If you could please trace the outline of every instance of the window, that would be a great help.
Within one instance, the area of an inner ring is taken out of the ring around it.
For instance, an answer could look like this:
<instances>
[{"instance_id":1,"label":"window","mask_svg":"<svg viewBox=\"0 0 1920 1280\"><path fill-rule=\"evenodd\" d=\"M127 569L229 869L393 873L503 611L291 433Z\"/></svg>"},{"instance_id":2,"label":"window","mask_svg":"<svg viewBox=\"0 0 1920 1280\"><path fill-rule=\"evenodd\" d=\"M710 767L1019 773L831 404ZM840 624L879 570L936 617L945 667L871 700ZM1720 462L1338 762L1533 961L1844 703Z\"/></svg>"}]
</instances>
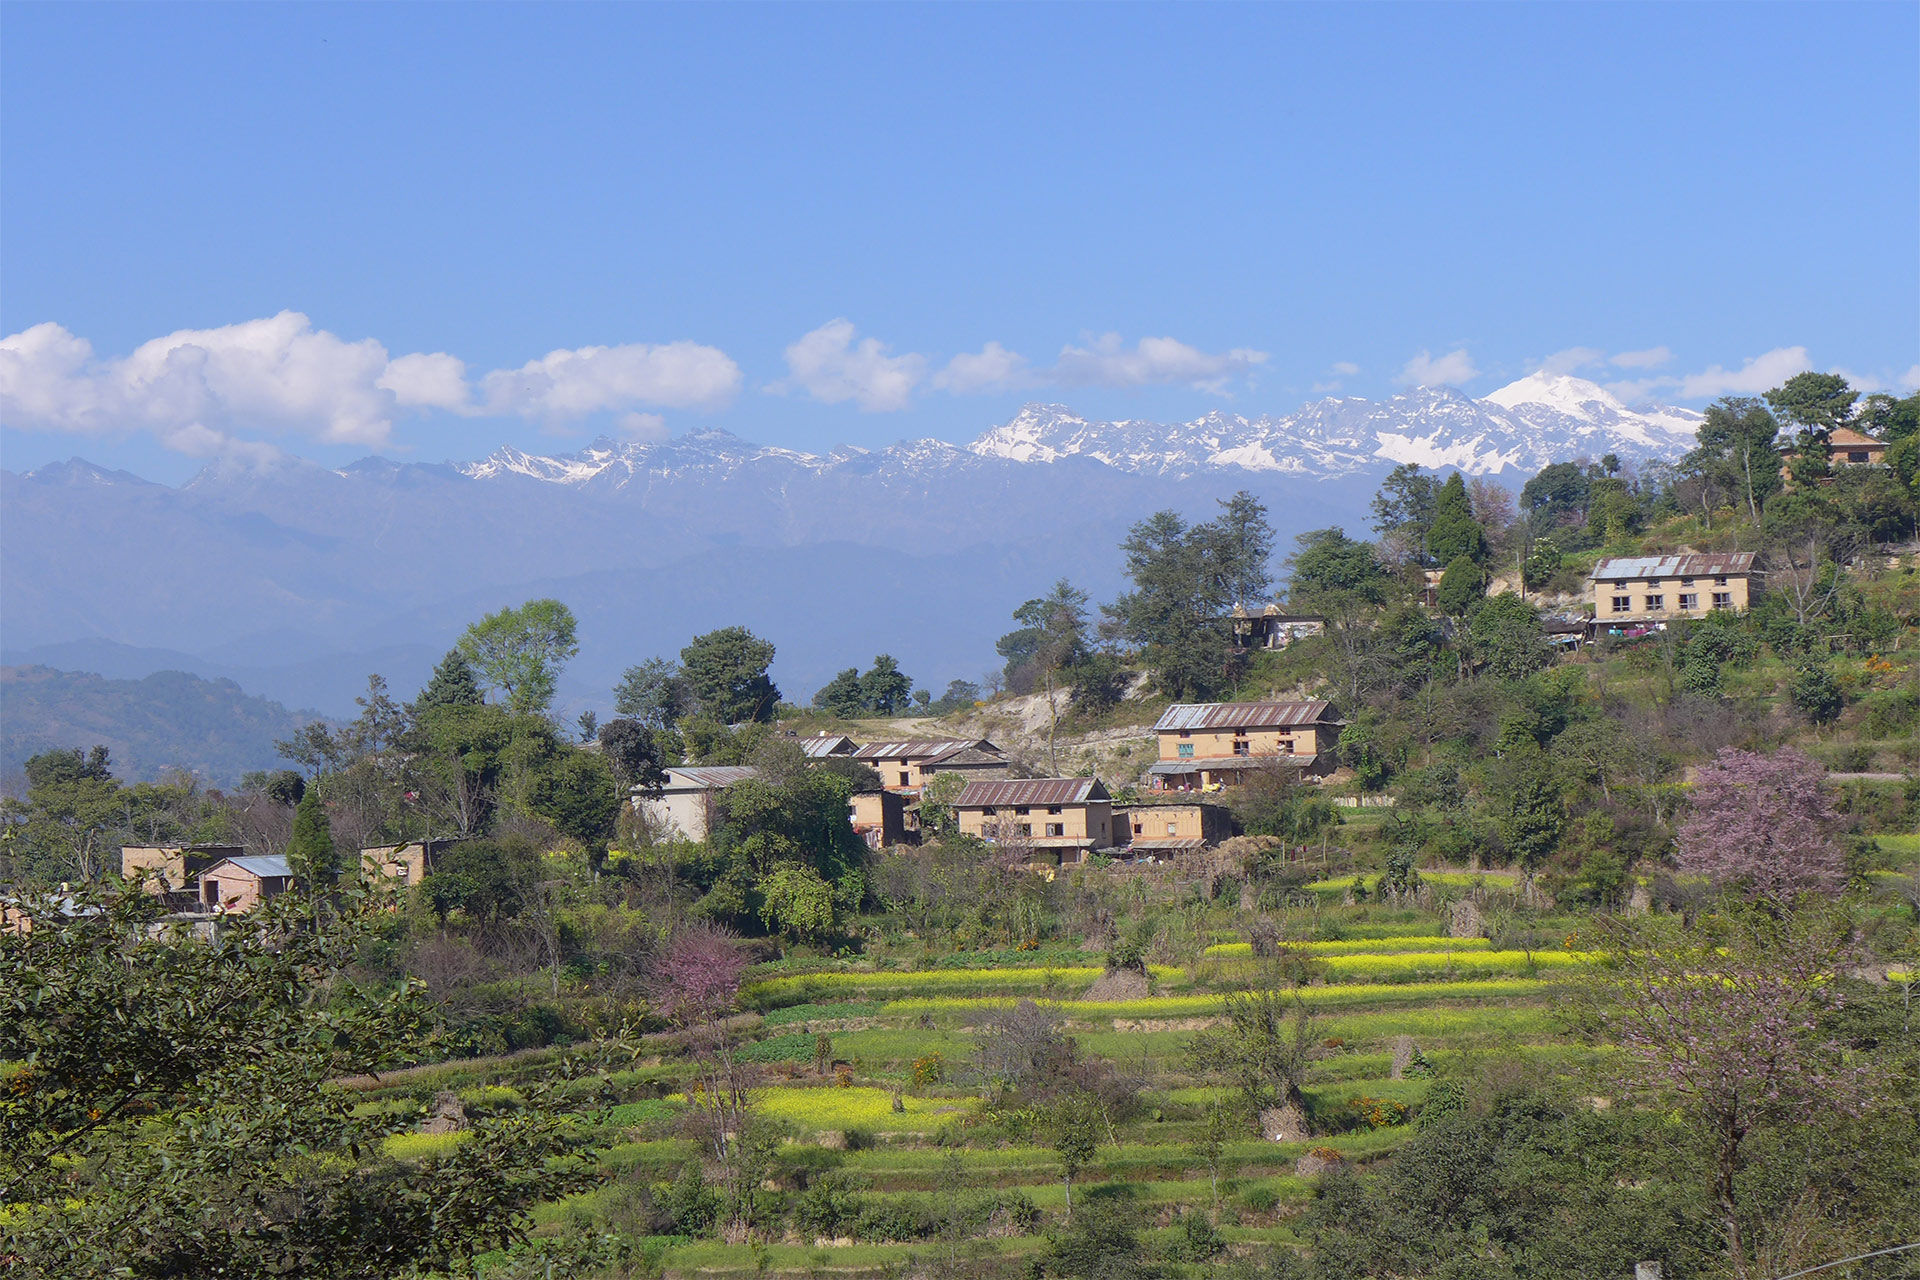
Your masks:
<instances>
[{"instance_id":1,"label":"window","mask_svg":"<svg viewBox=\"0 0 1920 1280\"><path fill-rule=\"evenodd\" d=\"M1869 456L1867 452L1863 451L1850 451L1847 456L1847 461L1854 464L1865 463L1869 460Z\"/></svg>"},{"instance_id":2,"label":"window","mask_svg":"<svg viewBox=\"0 0 1920 1280\"><path fill-rule=\"evenodd\" d=\"M1016 806L1014 812L1018 815L1026 815L1030 813L1030 806L1020 805L1022 806Z\"/></svg>"},{"instance_id":3,"label":"window","mask_svg":"<svg viewBox=\"0 0 1920 1280\"><path fill-rule=\"evenodd\" d=\"M1063 812L1062 807L1057 804L1052 806L1048 806L1046 811L1050 815L1058 815Z\"/></svg>"},{"instance_id":4,"label":"window","mask_svg":"<svg viewBox=\"0 0 1920 1280\"><path fill-rule=\"evenodd\" d=\"M1179 733L1180 738L1185 739L1190 738L1191 734L1191 730L1181 730Z\"/></svg>"},{"instance_id":5,"label":"window","mask_svg":"<svg viewBox=\"0 0 1920 1280\"><path fill-rule=\"evenodd\" d=\"M1047 823L1044 828L1046 836L1051 837L1064 837L1064 823Z\"/></svg>"},{"instance_id":6,"label":"window","mask_svg":"<svg viewBox=\"0 0 1920 1280\"><path fill-rule=\"evenodd\" d=\"M1729 581L1728 577L1724 576L1717 576L1714 581L1714 585L1719 586L1724 586L1728 585Z\"/></svg>"},{"instance_id":7,"label":"window","mask_svg":"<svg viewBox=\"0 0 1920 1280\"><path fill-rule=\"evenodd\" d=\"M1714 609L1730 609L1732 605L1731 592L1714 592L1712 597Z\"/></svg>"},{"instance_id":8,"label":"window","mask_svg":"<svg viewBox=\"0 0 1920 1280\"><path fill-rule=\"evenodd\" d=\"M1144 833L1144 826L1141 821L1137 820L1132 825L1133 834L1137 836Z\"/></svg>"},{"instance_id":9,"label":"window","mask_svg":"<svg viewBox=\"0 0 1920 1280\"><path fill-rule=\"evenodd\" d=\"M1663 610L1665 607L1663 594L1649 594L1646 598L1646 609L1650 611L1655 610Z\"/></svg>"},{"instance_id":10,"label":"window","mask_svg":"<svg viewBox=\"0 0 1920 1280\"><path fill-rule=\"evenodd\" d=\"M1283 754L1292 755L1295 751L1295 747L1294 740L1290 738L1284 738L1279 741L1278 746L1279 751Z\"/></svg>"},{"instance_id":11,"label":"window","mask_svg":"<svg viewBox=\"0 0 1920 1280\"><path fill-rule=\"evenodd\" d=\"M1624 613L1630 611L1630 597L1625 595L1614 595L1612 599L1612 611L1616 613Z\"/></svg>"},{"instance_id":12,"label":"window","mask_svg":"<svg viewBox=\"0 0 1920 1280\"><path fill-rule=\"evenodd\" d=\"M1680 579L1680 585L1683 587L1691 587L1695 585L1694 579L1689 577Z\"/></svg>"},{"instance_id":13,"label":"window","mask_svg":"<svg viewBox=\"0 0 1920 1280\"><path fill-rule=\"evenodd\" d=\"M1697 609L1697 593L1682 593L1679 597L1679 608L1683 611L1691 611Z\"/></svg>"},{"instance_id":14,"label":"window","mask_svg":"<svg viewBox=\"0 0 1920 1280\"><path fill-rule=\"evenodd\" d=\"M1171 821L1166 824L1166 834L1170 837L1177 835L1177 823Z\"/></svg>"},{"instance_id":15,"label":"window","mask_svg":"<svg viewBox=\"0 0 1920 1280\"><path fill-rule=\"evenodd\" d=\"M1188 742L1183 742L1178 744L1178 757L1184 759L1189 759L1193 757L1194 753L1193 743Z\"/></svg>"},{"instance_id":16,"label":"window","mask_svg":"<svg viewBox=\"0 0 1920 1280\"><path fill-rule=\"evenodd\" d=\"M1624 580L1618 580L1613 583L1614 590L1623 590L1627 588L1628 583Z\"/></svg>"},{"instance_id":17,"label":"window","mask_svg":"<svg viewBox=\"0 0 1920 1280\"><path fill-rule=\"evenodd\" d=\"M1250 744L1245 738L1235 739L1233 746L1233 753L1238 756L1246 756L1250 754Z\"/></svg>"},{"instance_id":18,"label":"window","mask_svg":"<svg viewBox=\"0 0 1920 1280\"><path fill-rule=\"evenodd\" d=\"M1032 827L1031 823L1019 823L1016 827L1017 835L1024 837L1030 837L1032 834Z\"/></svg>"},{"instance_id":19,"label":"window","mask_svg":"<svg viewBox=\"0 0 1920 1280\"><path fill-rule=\"evenodd\" d=\"M898 776L900 786L906 786L910 785L909 771L904 770L900 770Z\"/></svg>"},{"instance_id":20,"label":"window","mask_svg":"<svg viewBox=\"0 0 1920 1280\"><path fill-rule=\"evenodd\" d=\"M997 815L997 808L990 806L986 806L983 810L983 814L990 817Z\"/></svg>"}]
</instances>

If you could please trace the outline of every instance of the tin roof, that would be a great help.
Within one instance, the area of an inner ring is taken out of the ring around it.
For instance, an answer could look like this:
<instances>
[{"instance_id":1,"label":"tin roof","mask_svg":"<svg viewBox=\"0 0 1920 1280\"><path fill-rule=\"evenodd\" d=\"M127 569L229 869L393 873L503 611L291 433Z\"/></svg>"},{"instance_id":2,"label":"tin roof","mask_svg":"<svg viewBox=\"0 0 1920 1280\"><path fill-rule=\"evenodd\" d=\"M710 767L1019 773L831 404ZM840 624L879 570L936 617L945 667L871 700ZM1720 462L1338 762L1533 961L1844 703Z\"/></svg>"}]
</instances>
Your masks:
<instances>
[{"instance_id":1,"label":"tin roof","mask_svg":"<svg viewBox=\"0 0 1920 1280\"><path fill-rule=\"evenodd\" d=\"M1017 806L1077 804L1108 799L1110 794L1096 778L1049 778L1014 780L980 780L969 782L954 802L956 807Z\"/></svg>"},{"instance_id":2,"label":"tin roof","mask_svg":"<svg viewBox=\"0 0 1920 1280\"><path fill-rule=\"evenodd\" d=\"M758 770L752 766L702 766L698 767L671 767L667 769L668 781L659 791L718 790L757 776ZM637 786L636 791L649 790Z\"/></svg>"},{"instance_id":3,"label":"tin roof","mask_svg":"<svg viewBox=\"0 0 1920 1280\"><path fill-rule=\"evenodd\" d=\"M823 734L818 736L800 740L800 747L806 757L812 759L820 759L852 753L858 746L851 739L843 735L833 736Z\"/></svg>"},{"instance_id":4,"label":"tin roof","mask_svg":"<svg viewBox=\"0 0 1920 1280\"><path fill-rule=\"evenodd\" d=\"M1693 553L1658 556L1611 558L1601 560L1589 575L1589 580L1636 580L1684 577L1708 577L1750 573L1755 555L1749 552L1702 554Z\"/></svg>"},{"instance_id":5,"label":"tin roof","mask_svg":"<svg viewBox=\"0 0 1920 1280\"><path fill-rule=\"evenodd\" d=\"M1322 699L1313 701L1195 704L1175 704L1167 708L1154 727L1156 731L1231 728L1276 728L1302 726L1334 719L1331 705Z\"/></svg>"},{"instance_id":6,"label":"tin roof","mask_svg":"<svg viewBox=\"0 0 1920 1280\"><path fill-rule=\"evenodd\" d=\"M1154 762L1145 770L1147 776L1176 776L1198 774L1203 771L1215 773L1238 770L1283 767L1304 769L1315 766L1319 758L1318 754L1299 754L1291 755L1267 754L1255 756L1221 756Z\"/></svg>"},{"instance_id":7,"label":"tin roof","mask_svg":"<svg viewBox=\"0 0 1920 1280\"><path fill-rule=\"evenodd\" d=\"M208 878L218 879L212 873L222 866L231 865L262 879L291 877L292 873L288 858L280 855L253 855L226 858L203 874Z\"/></svg>"},{"instance_id":8,"label":"tin roof","mask_svg":"<svg viewBox=\"0 0 1920 1280\"><path fill-rule=\"evenodd\" d=\"M999 749L986 739L974 740L903 740L870 743L859 747L853 754L854 759L931 759L969 748L980 748L998 753Z\"/></svg>"},{"instance_id":9,"label":"tin roof","mask_svg":"<svg viewBox=\"0 0 1920 1280\"><path fill-rule=\"evenodd\" d=\"M1175 852L1197 850L1206 847L1206 842L1199 838L1154 838L1134 837L1126 848L1134 851L1149 852Z\"/></svg>"}]
</instances>

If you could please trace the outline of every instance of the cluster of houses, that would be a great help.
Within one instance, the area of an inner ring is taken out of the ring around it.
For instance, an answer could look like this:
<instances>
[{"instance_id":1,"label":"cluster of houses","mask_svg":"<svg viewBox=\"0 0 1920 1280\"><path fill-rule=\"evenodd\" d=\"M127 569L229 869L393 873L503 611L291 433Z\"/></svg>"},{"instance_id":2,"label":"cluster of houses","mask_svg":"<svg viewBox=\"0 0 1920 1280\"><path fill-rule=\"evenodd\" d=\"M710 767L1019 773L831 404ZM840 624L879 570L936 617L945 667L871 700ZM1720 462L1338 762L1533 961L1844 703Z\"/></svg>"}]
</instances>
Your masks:
<instances>
[{"instance_id":1,"label":"cluster of houses","mask_svg":"<svg viewBox=\"0 0 1920 1280\"><path fill-rule=\"evenodd\" d=\"M964 782L949 805L958 831L1027 855L1030 864L1055 866L1080 862L1097 853L1119 861L1163 861L1176 853L1217 843L1234 833L1228 808L1197 797L1243 783L1256 771L1281 769L1314 781L1333 771L1341 722L1326 701L1175 704L1154 727L1158 757L1144 774L1141 801L1118 805L1097 777L1022 778L1004 750L987 739L894 740L860 744L845 736L822 735L800 741L810 759L844 758L866 765L878 775L878 786L853 795L849 812L855 830L875 849L916 842L921 835L921 809L926 786L941 774L958 774ZM702 767L671 767L663 787L634 790L633 803L663 837L703 841L713 826L720 792L757 774L750 766Z\"/></svg>"},{"instance_id":2,"label":"cluster of houses","mask_svg":"<svg viewBox=\"0 0 1920 1280\"><path fill-rule=\"evenodd\" d=\"M176 915L192 918L244 913L292 888L296 877L286 855L249 855L243 845L216 843L184 843L165 845L124 845L121 849L121 875L129 880L139 880ZM362 864L367 874L398 886L416 885L430 872L437 857L454 839L425 839L361 850Z\"/></svg>"}]
</instances>

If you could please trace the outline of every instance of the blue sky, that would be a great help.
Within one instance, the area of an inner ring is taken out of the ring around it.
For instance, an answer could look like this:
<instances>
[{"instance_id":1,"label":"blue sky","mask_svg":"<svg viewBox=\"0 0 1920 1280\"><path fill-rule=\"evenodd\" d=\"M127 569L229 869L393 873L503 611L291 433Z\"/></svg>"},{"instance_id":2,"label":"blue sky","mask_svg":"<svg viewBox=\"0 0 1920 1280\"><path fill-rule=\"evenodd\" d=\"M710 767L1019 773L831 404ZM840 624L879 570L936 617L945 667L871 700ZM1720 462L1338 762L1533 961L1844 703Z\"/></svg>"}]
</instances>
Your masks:
<instances>
[{"instance_id":1,"label":"blue sky","mask_svg":"<svg viewBox=\"0 0 1920 1280\"><path fill-rule=\"evenodd\" d=\"M468 458L496 448L573 449L601 430L646 438L708 425L804 450L932 435L965 441L1035 398L1103 416L1192 417L1216 407L1277 414L1328 390L1379 397L1417 380L1483 393L1546 362L1634 394L1693 404L1813 365L1893 388L1920 375L1920 7L1912 4L1339 6L56 5L12 2L0 20L0 461L17 470L74 454L177 482L215 456Z\"/></svg>"}]
</instances>

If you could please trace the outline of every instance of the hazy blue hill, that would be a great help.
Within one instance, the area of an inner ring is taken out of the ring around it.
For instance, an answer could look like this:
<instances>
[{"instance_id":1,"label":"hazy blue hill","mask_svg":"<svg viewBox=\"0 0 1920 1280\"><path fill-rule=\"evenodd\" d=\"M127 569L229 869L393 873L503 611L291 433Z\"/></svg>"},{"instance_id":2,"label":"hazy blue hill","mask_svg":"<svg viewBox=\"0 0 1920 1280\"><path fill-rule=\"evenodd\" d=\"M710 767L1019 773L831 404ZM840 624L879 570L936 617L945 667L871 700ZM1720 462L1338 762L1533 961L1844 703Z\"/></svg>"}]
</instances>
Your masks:
<instances>
[{"instance_id":1,"label":"hazy blue hill","mask_svg":"<svg viewBox=\"0 0 1920 1280\"><path fill-rule=\"evenodd\" d=\"M208 680L179 671L160 671L138 679L112 679L96 674L29 666L0 668L0 773L13 778L24 760L47 749L107 745L111 750L116 774L129 781L153 780L169 769L183 769L211 785L230 785L248 770L283 766L272 744L317 717L247 693L229 679Z\"/></svg>"}]
</instances>

